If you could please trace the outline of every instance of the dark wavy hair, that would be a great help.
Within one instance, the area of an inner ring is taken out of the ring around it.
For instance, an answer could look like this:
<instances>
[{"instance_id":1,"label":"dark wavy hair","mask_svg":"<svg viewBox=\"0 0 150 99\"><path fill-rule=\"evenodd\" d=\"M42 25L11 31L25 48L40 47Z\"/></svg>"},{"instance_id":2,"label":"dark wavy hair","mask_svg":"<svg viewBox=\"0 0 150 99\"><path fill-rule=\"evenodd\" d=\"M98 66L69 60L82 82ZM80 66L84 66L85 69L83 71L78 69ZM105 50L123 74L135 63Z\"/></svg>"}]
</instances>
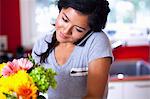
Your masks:
<instances>
[{"instance_id":1,"label":"dark wavy hair","mask_svg":"<svg viewBox=\"0 0 150 99\"><path fill-rule=\"evenodd\" d=\"M92 31L97 32L98 32L105 28L105 26L107 19L108 13L110 12L109 5L108 1L106 0L59 0L57 4L58 4L59 11L61 11L62 8L66 8L70 7L82 13L82 14L89 15L89 20L88 18L89 24L89 25Z\"/></svg>"},{"instance_id":2,"label":"dark wavy hair","mask_svg":"<svg viewBox=\"0 0 150 99\"><path fill-rule=\"evenodd\" d=\"M88 15L88 20L91 31L98 32L103 31L101 30L105 28L105 26L107 19L108 13L110 12L109 5L108 1L106 0L58 0L57 3L59 11L64 8L65 9L70 7L76 10L85 15ZM52 49L54 49L59 43L56 38L56 32L53 34L52 41L53 42L49 43L47 41L48 46L48 50L47 48L46 52L39 54L41 55L35 54L39 56L40 56L40 61L41 63L45 62L45 61L47 58L49 54L50 52L51 54ZM80 40L76 43L74 44L77 44Z\"/></svg>"}]
</instances>

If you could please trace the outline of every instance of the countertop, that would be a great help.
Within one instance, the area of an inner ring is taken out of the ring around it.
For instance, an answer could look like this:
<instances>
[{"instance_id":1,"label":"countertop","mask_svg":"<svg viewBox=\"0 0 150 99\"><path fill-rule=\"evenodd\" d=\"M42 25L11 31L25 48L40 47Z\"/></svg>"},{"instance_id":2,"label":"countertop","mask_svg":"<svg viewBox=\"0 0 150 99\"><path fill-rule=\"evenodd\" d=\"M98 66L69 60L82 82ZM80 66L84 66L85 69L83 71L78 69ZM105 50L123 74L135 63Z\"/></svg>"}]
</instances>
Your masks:
<instances>
[{"instance_id":1,"label":"countertop","mask_svg":"<svg viewBox=\"0 0 150 99\"><path fill-rule=\"evenodd\" d=\"M133 76L123 77L117 78L119 77L112 77L108 80L111 82L117 82L130 81L142 81L146 80L150 81L150 75L146 75L142 76Z\"/></svg>"}]
</instances>

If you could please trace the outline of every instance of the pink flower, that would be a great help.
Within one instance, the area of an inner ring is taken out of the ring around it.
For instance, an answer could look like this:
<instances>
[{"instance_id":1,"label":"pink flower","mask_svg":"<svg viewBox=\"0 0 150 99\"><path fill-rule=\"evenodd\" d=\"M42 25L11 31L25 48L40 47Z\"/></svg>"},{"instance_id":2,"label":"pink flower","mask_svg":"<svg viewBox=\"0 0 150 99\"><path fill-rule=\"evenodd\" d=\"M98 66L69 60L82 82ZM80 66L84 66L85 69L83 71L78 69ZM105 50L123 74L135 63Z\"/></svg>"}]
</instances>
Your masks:
<instances>
[{"instance_id":1,"label":"pink flower","mask_svg":"<svg viewBox=\"0 0 150 99\"><path fill-rule=\"evenodd\" d=\"M13 60L13 64L14 63L20 66L22 68L20 69L27 70L28 70L33 67L33 63L27 59L23 58L19 59L17 61Z\"/></svg>"},{"instance_id":2,"label":"pink flower","mask_svg":"<svg viewBox=\"0 0 150 99\"><path fill-rule=\"evenodd\" d=\"M2 75L6 77L7 76L11 75L13 72L8 66L5 66L2 70Z\"/></svg>"},{"instance_id":3,"label":"pink flower","mask_svg":"<svg viewBox=\"0 0 150 99\"><path fill-rule=\"evenodd\" d=\"M20 70L20 66L19 65L14 63L15 62L7 62L7 64L14 72L15 73L19 71ZM17 61L15 58L14 61Z\"/></svg>"},{"instance_id":4,"label":"pink flower","mask_svg":"<svg viewBox=\"0 0 150 99\"><path fill-rule=\"evenodd\" d=\"M10 75L15 73L18 72L19 68L20 70L20 67L11 62L7 62L6 66L2 69L2 75L5 76L10 76Z\"/></svg>"},{"instance_id":5,"label":"pink flower","mask_svg":"<svg viewBox=\"0 0 150 99\"><path fill-rule=\"evenodd\" d=\"M15 59L11 62L7 62L6 66L2 69L2 75L5 76L10 76L12 74L16 73L20 70L28 70L33 67L33 63L27 59L23 58L17 60Z\"/></svg>"}]
</instances>

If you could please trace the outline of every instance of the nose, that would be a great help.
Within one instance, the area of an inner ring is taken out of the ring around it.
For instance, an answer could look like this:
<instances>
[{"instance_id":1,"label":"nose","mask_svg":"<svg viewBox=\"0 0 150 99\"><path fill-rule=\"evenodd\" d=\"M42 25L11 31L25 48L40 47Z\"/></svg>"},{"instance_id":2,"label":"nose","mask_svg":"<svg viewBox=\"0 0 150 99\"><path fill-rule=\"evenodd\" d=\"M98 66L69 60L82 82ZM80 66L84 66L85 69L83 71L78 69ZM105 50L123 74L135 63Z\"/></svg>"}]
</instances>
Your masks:
<instances>
[{"instance_id":1,"label":"nose","mask_svg":"<svg viewBox=\"0 0 150 99\"><path fill-rule=\"evenodd\" d=\"M65 26L64 29L63 33L66 34L72 34L72 32L73 26L68 24L68 25Z\"/></svg>"}]
</instances>

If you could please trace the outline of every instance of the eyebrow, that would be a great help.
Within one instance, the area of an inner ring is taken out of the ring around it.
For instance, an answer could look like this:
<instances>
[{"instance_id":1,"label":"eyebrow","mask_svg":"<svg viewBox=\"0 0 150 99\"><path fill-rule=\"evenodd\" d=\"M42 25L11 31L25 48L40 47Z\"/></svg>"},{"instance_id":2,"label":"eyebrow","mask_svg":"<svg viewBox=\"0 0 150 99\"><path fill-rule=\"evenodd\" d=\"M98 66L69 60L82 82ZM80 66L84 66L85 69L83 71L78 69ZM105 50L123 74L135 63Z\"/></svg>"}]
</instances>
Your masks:
<instances>
[{"instance_id":1,"label":"eyebrow","mask_svg":"<svg viewBox=\"0 0 150 99\"><path fill-rule=\"evenodd\" d=\"M74 25L84 30L86 30L86 29L77 25ZM65 13L63 13L68 20L70 21L70 19L68 17Z\"/></svg>"}]
</instances>

